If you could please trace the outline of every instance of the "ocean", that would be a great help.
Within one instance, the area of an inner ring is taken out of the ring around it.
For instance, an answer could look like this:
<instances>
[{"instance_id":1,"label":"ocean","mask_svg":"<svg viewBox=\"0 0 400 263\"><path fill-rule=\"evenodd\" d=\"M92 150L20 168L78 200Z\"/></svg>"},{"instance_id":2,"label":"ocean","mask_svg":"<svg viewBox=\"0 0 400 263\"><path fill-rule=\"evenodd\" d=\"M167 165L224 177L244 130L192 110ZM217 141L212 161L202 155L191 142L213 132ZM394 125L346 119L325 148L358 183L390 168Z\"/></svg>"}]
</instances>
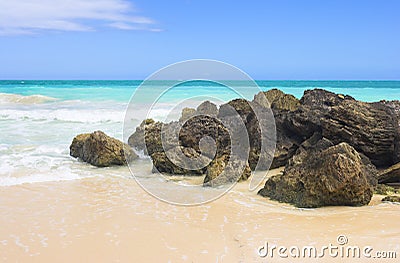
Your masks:
<instances>
[{"instance_id":1,"label":"ocean","mask_svg":"<svg viewBox=\"0 0 400 263\"><path fill-rule=\"evenodd\" d=\"M132 95L142 82L138 80L116 81L95 80L89 81L28 80L24 81L16 80L1 80L0 85L0 120L1 126L0 149L0 186L47 181L77 179L89 176L98 176L98 171L69 157L69 146L73 138L77 134L101 130L110 135L119 139L123 139L123 133L125 112ZM305 90L319 88L350 95L359 100L367 101L392 100L400 99L400 81L256 81L261 90L276 88L300 98ZM199 103L202 96L215 96L219 98L219 104L239 96L225 87L211 82L198 81L189 83L166 94L159 103L152 111L149 117L161 120L178 102L188 98L195 98L192 102L193 106ZM131 126L130 133L147 116L145 112L141 112L149 103L153 103L150 98L142 98L135 101L137 110L131 120ZM254 89L246 88L246 82L236 81L230 81L232 85L249 99L253 98ZM169 85L171 81L153 81L149 90L157 91ZM172 118L178 118L182 105ZM253 93L245 94L249 90Z\"/></svg>"},{"instance_id":2,"label":"ocean","mask_svg":"<svg viewBox=\"0 0 400 263\"><path fill-rule=\"evenodd\" d=\"M69 145L76 134L101 130L113 137L123 139L147 116L162 120L173 109L178 109L169 117L178 118L180 109L184 106L199 104L202 99L212 97L219 103L238 97L239 93L250 100L255 93L242 82L230 82L237 92L218 84L198 81L192 82L165 93L155 105L152 94L162 91L171 82L161 81L152 83L139 99L135 99L132 113L126 119L125 112L131 97L142 81L0 81L0 261L99 262L278 262L284 261L277 253L261 257L260 248L279 246L322 250L326 246L341 247L342 254L319 256L319 262L337 262L338 258L353 262L374 262L372 258L382 254L400 257L400 208L398 204L381 202L382 196L375 194L368 206L358 207L326 207L315 209L303 209L264 198L248 190L248 182L241 182L223 196L214 201L196 206L182 206L172 205L151 196L136 183L127 167L98 168L69 157ZM299 98L306 89L320 88L349 95L363 101L394 100L400 98L400 81L256 81L262 90L278 88ZM173 195L177 200L213 195L217 189L200 186L203 178L178 176L165 179L151 177L151 166L143 157L134 163L139 176L152 187L151 192ZM172 183L195 185L188 194L163 186ZM349 257L342 253L348 249L362 251L367 247L371 261L364 255ZM291 256L285 260L303 262L314 256L304 255L300 258ZM280 168L268 172L268 176L280 173ZM124 119L130 123L128 131L124 130ZM393 258L381 262L395 262Z\"/></svg>"}]
</instances>

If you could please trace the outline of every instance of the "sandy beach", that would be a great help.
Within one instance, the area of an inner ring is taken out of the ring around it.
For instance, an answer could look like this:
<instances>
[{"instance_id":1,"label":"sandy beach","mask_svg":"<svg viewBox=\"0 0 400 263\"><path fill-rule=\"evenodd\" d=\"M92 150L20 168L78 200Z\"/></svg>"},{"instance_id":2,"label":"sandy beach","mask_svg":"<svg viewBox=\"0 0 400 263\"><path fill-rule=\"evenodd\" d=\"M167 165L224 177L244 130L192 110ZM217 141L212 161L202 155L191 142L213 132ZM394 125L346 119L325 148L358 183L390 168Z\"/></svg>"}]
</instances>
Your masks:
<instances>
[{"instance_id":1,"label":"sandy beach","mask_svg":"<svg viewBox=\"0 0 400 263\"><path fill-rule=\"evenodd\" d=\"M24 0L0 1L0 262L94 262L98 263L121 262L216 262L286 262L400 262L400 1L252 1Z\"/></svg>"},{"instance_id":2,"label":"sandy beach","mask_svg":"<svg viewBox=\"0 0 400 263\"><path fill-rule=\"evenodd\" d=\"M246 182L238 183L234 189L216 201L201 206L187 207L170 205L154 198L141 189L134 179L111 176L104 176L77 180L16 185L0 188L0 260L6 262L16 261L21 262L145 262L272 262L287 261L276 255L263 258L258 255L257 250L267 242L279 246L302 246L312 245L318 247L331 244L337 245L337 235L345 235L352 246L372 246L375 251L399 251L400 231L398 224L400 217L400 206L392 203L380 203L381 196L374 196L369 206L360 207L330 207L315 209L299 209L289 205L271 201L248 191ZM318 258L318 262L332 262L338 259L327 256ZM343 260L365 262L366 258L354 259L341 258ZM276 173L280 170L272 170L269 175ZM298 262L303 262L307 259L299 258ZM395 262L394 258L386 262Z\"/></svg>"}]
</instances>

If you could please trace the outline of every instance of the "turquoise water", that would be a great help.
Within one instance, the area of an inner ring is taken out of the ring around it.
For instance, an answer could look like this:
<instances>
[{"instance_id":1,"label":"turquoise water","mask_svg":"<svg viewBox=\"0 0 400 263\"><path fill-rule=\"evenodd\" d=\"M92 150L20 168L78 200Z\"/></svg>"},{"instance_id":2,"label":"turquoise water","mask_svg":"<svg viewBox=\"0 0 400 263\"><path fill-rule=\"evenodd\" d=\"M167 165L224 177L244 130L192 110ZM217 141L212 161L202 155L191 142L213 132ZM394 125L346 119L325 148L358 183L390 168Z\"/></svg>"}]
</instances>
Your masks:
<instances>
[{"instance_id":1,"label":"turquoise water","mask_svg":"<svg viewBox=\"0 0 400 263\"><path fill-rule=\"evenodd\" d=\"M4 81L0 82L0 186L58 180L71 180L91 176L99 176L104 172L69 157L69 146L73 138L78 134L101 130L109 135L122 140L131 134L139 123L148 116L160 120L170 114L173 119L178 118L182 107L198 105L205 95L220 99L216 102L221 103L239 96L235 91L251 99L254 95L255 89L250 88L251 83L243 81L228 81L226 84L235 90L219 84L201 81L194 81L179 85L165 94L149 113L148 108L153 105L155 95L174 84L170 81L154 81L147 84L146 89L136 101L132 113L128 115L128 129L124 124L126 108L132 95L142 82L138 81ZM391 100L400 99L400 81L256 81L262 90L277 88L300 98L306 89L321 88L338 93L351 95L357 99L367 101ZM110 168L109 172L122 176L125 172Z\"/></svg>"},{"instance_id":2,"label":"turquoise water","mask_svg":"<svg viewBox=\"0 0 400 263\"><path fill-rule=\"evenodd\" d=\"M37 94L57 98L63 100L77 100L98 101L111 100L121 102L128 102L135 89L143 82L139 80L121 81L81 81L79 80L67 81L8 81L2 80L0 83L0 93L10 93L24 95L33 95ZM258 80L257 83L261 89L266 90L273 88L278 88L299 98L303 95L304 90L316 88L323 88L337 93L341 93L353 96L357 99L370 102L384 99L389 100L400 99L400 81L268 81ZM180 94L173 94L180 97L191 96L209 91L218 92L219 89L222 93L225 90L217 85L212 85L208 82L206 86L203 82L195 82L184 86L189 87L178 90ZM169 81L153 81L154 89L168 85ZM236 81L231 81L233 87L241 87L244 91L246 88L246 82Z\"/></svg>"}]
</instances>

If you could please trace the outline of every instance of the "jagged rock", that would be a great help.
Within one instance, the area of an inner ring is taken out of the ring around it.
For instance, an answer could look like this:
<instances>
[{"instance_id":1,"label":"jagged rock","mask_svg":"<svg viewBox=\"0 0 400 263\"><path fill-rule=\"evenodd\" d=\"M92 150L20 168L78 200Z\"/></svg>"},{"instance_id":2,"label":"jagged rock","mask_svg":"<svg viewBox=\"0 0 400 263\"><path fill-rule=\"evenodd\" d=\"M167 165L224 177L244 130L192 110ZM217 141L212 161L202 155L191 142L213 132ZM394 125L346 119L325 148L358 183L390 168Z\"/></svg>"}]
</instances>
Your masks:
<instances>
[{"instance_id":1,"label":"jagged rock","mask_svg":"<svg viewBox=\"0 0 400 263\"><path fill-rule=\"evenodd\" d=\"M217 116L218 112L218 110L217 106L209 101L205 101L199 105L196 110L198 114L208 115L211 116Z\"/></svg>"},{"instance_id":2,"label":"jagged rock","mask_svg":"<svg viewBox=\"0 0 400 263\"><path fill-rule=\"evenodd\" d=\"M173 122L166 124L160 122L156 122L151 119L146 119L137 127L135 132L130 136L128 140L128 144L135 149L139 151L143 151L146 155L151 155L156 152L162 152L178 146L178 141L173 139L173 137L178 138L179 122ZM161 139L163 134L164 141L163 143Z\"/></svg>"},{"instance_id":3,"label":"jagged rock","mask_svg":"<svg viewBox=\"0 0 400 263\"><path fill-rule=\"evenodd\" d=\"M215 154L221 155L230 151L230 139L229 132L223 124L217 119L209 116L203 115L198 115L188 120L182 127L179 133L179 140L182 146L192 148L199 152L203 152L202 153L210 158L214 158ZM207 141L202 141L208 137L209 137ZM209 142L207 143L201 143L203 142Z\"/></svg>"},{"instance_id":4,"label":"jagged rock","mask_svg":"<svg viewBox=\"0 0 400 263\"><path fill-rule=\"evenodd\" d=\"M179 120L181 122L183 122L189 119L195 115L196 113L196 109L185 107L187 108L183 108L182 111L181 116Z\"/></svg>"},{"instance_id":5,"label":"jagged rock","mask_svg":"<svg viewBox=\"0 0 400 263\"><path fill-rule=\"evenodd\" d=\"M321 89L315 89L306 91L300 101L301 105L297 110L287 113L283 121L283 124L288 133L301 135L304 138L308 138L317 131L321 133L335 144L342 142L346 142L365 155L370 159L372 163L378 167L386 167L391 165L398 160L399 156L397 145L397 141L399 134L397 115L396 117L390 108L382 103L367 103L358 101L349 96L338 95Z\"/></svg>"},{"instance_id":6,"label":"jagged rock","mask_svg":"<svg viewBox=\"0 0 400 263\"><path fill-rule=\"evenodd\" d=\"M293 166L300 165L308 160L306 159L309 158L312 156L318 158L318 155L323 151L335 145L332 142L322 136L320 133L316 132L308 139L302 143L296 151L295 155L289 160L287 166L288 168Z\"/></svg>"},{"instance_id":7,"label":"jagged rock","mask_svg":"<svg viewBox=\"0 0 400 263\"><path fill-rule=\"evenodd\" d=\"M200 175L204 174L206 167L212 160L207 157L201 155L192 148L178 146L169 150L166 152L156 152L151 155L151 158L153 162L153 172L159 171L157 172L179 175Z\"/></svg>"},{"instance_id":8,"label":"jagged rock","mask_svg":"<svg viewBox=\"0 0 400 263\"><path fill-rule=\"evenodd\" d=\"M180 119L178 121L183 122L191 118L196 115L207 115L213 117L217 116L218 112L218 110L217 106L209 101L203 101L196 109L185 107L187 108L183 108Z\"/></svg>"},{"instance_id":9,"label":"jagged rock","mask_svg":"<svg viewBox=\"0 0 400 263\"><path fill-rule=\"evenodd\" d=\"M206 174L203 185L206 186L211 186L213 187L227 184L232 183L239 181L246 180L250 177L251 173L250 167L247 161L238 159L230 162L230 158L229 155L223 155L213 160L206 170ZM240 169L242 171L240 174Z\"/></svg>"},{"instance_id":10,"label":"jagged rock","mask_svg":"<svg viewBox=\"0 0 400 263\"><path fill-rule=\"evenodd\" d=\"M156 122L152 119L146 119L141 122L141 123L136 129L136 130L133 134L132 133L128 139L128 145L139 151L144 151L146 155L147 154L146 145L144 137L145 133L145 129L147 129L147 131L156 130L160 133L161 128L161 124L160 122Z\"/></svg>"},{"instance_id":11,"label":"jagged rock","mask_svg":"<svg viewBox=\"0 0 400 263\"><path fill-rule=\"evenodd\" d=\"M276 145L275 150L270 168L272 169L285 166L288 160L293 156L301 142L307 138L287 129L286 124L286 117L289 112L297 110L300 106L299 100L292 95L286 94L280 90L276 89L272 89L266 92L260 92L254 96L253 102L258 104L266 108L271 108L274 115L276 128Z\"/></svg>"},{"instance_id":12,"label":"jagged rock","mask_svg":"<svg viewBox=\"0 0 400 263\"><path fill-rule=\"evenodd\" d=\"M135 153L130 147L130 146L118 140L107 135L101 131L96 131L89 134L81 134L76 136L73 140L70 146L70 155L76 158L78 158L95 166L104 167L114 165L123 165L139 157Z\"/></svg>"},{"instance_id":13,"label":"jagged rock","mask_svg":"<svg viewBox=\"0 0 400 263\"><path fill-rule=\"evenodd\" d=\"M223 120L229 120L230 117L237 116L239 115L246 128L247 133L240 137L247 137L250 146L249 150L249 154L248 161L251 169L254 170L256 167L260 158L261 152L261 146L262 134L261 134L259 122L255 113L252 107L261 107L253 103L243 99L235 99L225 104L221 105L219 110L218 117ZM269 134L265 134L262 136L267 136ZM269 167L266 167L267 170Z\"/></svg>"},{"instance_id":14,"label":"jagged rock","mask_svg":"<svg viewBox=\"0 0 400 263\"><path fill-rule=\"evenodd\" d=\"M287 94L286 94L280 90L276 89L272 89L265 92L261 92L255 95L253 101L267 108L271 107L270 108L283 111L293 111L299 108L300 104L299 100L295 97L293 95ZM267 101L264 99L266 97Z\"/></svg>"},{"instance_id":15,"label":"jagged rock","mask_svg":"<svg viewBox=\"0 0 400 263\"><path fill-rule=\"evenodd\" d=\"M328 146L331 144L325 138L314 143L314 147L303 144L298 151L285 168L283 174L274 176L268 179L263 189L259 190L259 194L283 202L291 203L299 207L315 207L339 205L358 206L368 204L372 196L374 186L370 184L370 178L369 169L365 167L361 157L354 148L346 143L341 143L334 146Z\"/></svg>"},{"instance_id":16,"label":"jagged rock","mask_svg":"<svg viewBox=\"0 0 400 263\"><path fill-rule=\"evenodd\" d=\"M385 100L378 102L381 104L385 106L388 111L390 115L395 116L395 125L397 128L397 132L395 140L394 150L394 154L393 159L394 159L394 163L396 163L400 161L400 101L398 100L386 101Z\"/></svg>"},{"instance_id":17,"label":"jagged rock","mask_svg":"<svg viewBox=\"0 0 400 263\"><path fill-rule=\"evenodd\" d=\"M380 172L378 176L378 181L380 184L389 183L400 183L400 163L398 163Z\"/></svg>"},{"instance_id":18,"label":"jagged rock","mask_svg":"<svg viewBox=\"0 0 400 263\"><path fill-rule=\"evenodd\" d=\"M270 168L273 169L280 167L285 166L290 158L294 155L299 146L300 142L286 136L283 132L278 132L277 130L277 138L275 150L272 163L271 164Z\"/></svg>"},{"instance_id":19,"label":"jagged rock","mask_svg":"<svg viewBox=\"0 0 400 263\"><path fill-rule=\"evenodd\" d=\"M400 196L387 196L383 198L382 201L385 202L391 202L400 203Z\"/></svg>"}]
</instances>

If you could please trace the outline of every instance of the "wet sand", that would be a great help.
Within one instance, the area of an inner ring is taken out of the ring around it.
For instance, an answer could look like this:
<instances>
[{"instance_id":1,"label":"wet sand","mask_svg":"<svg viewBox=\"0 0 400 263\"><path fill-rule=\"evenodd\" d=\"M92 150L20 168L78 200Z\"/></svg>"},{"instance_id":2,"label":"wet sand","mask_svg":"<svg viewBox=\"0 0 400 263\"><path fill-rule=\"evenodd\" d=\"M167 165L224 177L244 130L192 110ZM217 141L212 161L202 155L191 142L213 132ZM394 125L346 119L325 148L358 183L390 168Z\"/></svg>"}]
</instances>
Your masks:
<instances>
[{"instance_id":1,"label":"wet sand","mask_svg":"<svg viewBox=\"0 0 400 263\"><path fill-rule=\"evenodd\" d=\"M380 202L381 196L375 196L368 207L330 207L315 209L300 209L263 198L247 190L248 183L244 182L236 185L234 189L216 201L199 206L189 207L171 205L158 200L148 194L132 179L106 176L67 181L26 184L4 187L0 187L0 260L6 262L79 262L83 261L96 262L277 262L308 261L304 258L296 259L292 258L282 259L277 256L261 258L257 253L258 248L267 242L279 246L322 246L332 244L337 245L337 235L344 234L348 239L348 245L373 246L374 250L397 251L397 259L379 260L378 262L396 262L400 256L400 205ZM335 262L339 259L326 256L317 262ZM355 261L364 262L377 262L372 259L368 260L362 258ZM341 259L353 263L355 259Z\"/></svg>"}]
</instances>

